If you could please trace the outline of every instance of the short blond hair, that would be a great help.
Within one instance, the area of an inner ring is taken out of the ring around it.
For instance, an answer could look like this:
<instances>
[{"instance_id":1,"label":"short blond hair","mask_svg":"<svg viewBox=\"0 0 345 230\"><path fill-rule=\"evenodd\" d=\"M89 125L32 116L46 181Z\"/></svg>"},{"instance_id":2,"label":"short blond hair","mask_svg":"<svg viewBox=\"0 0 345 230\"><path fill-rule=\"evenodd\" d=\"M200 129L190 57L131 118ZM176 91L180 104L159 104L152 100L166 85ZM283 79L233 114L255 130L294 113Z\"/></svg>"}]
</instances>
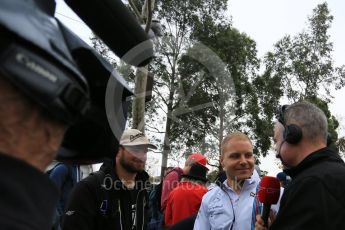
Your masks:
<instances>
[{"instance_id":1,"label":"short blond hair","mask_svg":"<svg viewBox=\"0 0 345 230\"><path fill-rule=\"evenodd\" d=\"M225 153L224 152L225 145L231 140L233 139L244 140L249 141L252 146L252 142L249 137L245 134L241 132L237 131L232 133L231 133L226 136L222 141L221 146L221 154Z\"/></svg>"}]
</instances>

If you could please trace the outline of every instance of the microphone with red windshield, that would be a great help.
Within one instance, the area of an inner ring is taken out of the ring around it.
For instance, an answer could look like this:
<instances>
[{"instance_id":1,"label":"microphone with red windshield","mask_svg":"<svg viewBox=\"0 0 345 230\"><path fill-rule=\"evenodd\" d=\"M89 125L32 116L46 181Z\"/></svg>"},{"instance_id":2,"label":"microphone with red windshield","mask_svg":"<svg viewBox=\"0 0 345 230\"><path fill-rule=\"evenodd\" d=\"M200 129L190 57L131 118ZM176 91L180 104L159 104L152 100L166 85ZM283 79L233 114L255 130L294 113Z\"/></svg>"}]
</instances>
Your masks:
<instances>
[{"instance_id":1,"label":"microphone with red windshield","mask_svg":"<svg viewBox=\"0 0 345 230\"><path fill-rule=\"evenodd\" d=\"M262 217L264 221L266 228L268 225L268 219L270 212L270 208L272 204L276 204L278 202L280 195L280 184L278 179L274 177L268 176L264 176L261 180L258 192L258 198L260 202L264 204L263 207Z\"/></svg>"}]
</instances>

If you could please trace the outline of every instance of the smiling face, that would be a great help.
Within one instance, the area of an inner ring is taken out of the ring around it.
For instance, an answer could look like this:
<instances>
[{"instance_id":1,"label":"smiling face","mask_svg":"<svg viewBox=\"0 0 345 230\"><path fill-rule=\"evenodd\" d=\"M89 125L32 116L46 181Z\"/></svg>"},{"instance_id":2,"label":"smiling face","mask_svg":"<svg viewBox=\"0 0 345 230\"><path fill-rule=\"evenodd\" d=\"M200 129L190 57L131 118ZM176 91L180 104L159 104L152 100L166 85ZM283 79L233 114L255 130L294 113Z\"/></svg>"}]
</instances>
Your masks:
<instances>
[{"instance_id":1,"label":"smiling face","mask_svg":"<svg viewBox=\"0 0 345 230\"><path fill-rule=\"evenodd\" d=\"M253 147L250 141L244 138L234 137L225 143L222 149L221 162L223 167L226 172L228 179L240 181L251 177L253 173L255 161L253 155Z\"/></svg>"},{"instance_id":2,"label":"smiling face","mask_svg":"<svg viewBox=\"0 0 345 230\"><path fill-rule=\"evenodd\" d=\"M145 146L121 146L121 148L118 154L117 159L121 165L123 169L130 173L137 173L142 171L145 169L145 165L147 158L147 154L148 148L145 144Z\"/></svg>"}]
</instances>

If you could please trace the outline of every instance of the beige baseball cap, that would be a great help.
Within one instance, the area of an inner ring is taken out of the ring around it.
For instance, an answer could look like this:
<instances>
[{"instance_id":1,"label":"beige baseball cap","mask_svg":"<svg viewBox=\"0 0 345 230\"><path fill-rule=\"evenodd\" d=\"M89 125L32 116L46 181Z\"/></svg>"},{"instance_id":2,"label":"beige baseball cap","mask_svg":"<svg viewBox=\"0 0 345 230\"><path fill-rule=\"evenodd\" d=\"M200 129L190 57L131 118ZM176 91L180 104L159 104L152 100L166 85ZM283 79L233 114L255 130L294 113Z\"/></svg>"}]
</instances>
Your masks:
<instances>
[{"instance_id":1,"label":"beige baseball cap","mask_svg":"<svg viewBox=\"0 0 345 230\"><path fill-rule=\"evenodd\" d=\"M157 149L157 147L149 142L148 138L139 130L135 129L128 129L124 131L121 137L120 144L120 145L125 146L130 146L147 145L149 149L150 148L153 149Z\"/></svg>"}]
</instances>

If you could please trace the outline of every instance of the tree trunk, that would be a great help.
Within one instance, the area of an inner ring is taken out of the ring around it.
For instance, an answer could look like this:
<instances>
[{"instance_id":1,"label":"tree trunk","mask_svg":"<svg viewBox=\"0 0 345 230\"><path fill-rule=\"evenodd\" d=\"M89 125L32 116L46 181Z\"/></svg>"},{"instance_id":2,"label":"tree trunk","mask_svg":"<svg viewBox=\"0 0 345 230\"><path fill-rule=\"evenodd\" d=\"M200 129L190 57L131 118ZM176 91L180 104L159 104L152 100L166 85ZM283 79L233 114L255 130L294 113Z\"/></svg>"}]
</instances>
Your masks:
<instances>
[{"instance_id":1,"label":"tree trunk","mask_svg":"<svg viewBox=\"0 0 345 230\"><path fill-rule=\"evenodd\" d=\"M170 141L169 136L171 132L172 118L173 106L173 102L175 90L174 84L175 74L175 64L172 71L172 75L170 79L171 88L169 94L169 98L167 106L167 118L166 123L164 140L163 147L162 157L161 174L161 178L163 178L165 169L167 168L167 165L168 157L171 151Z\"/></svg>"},{"instance_id":2,"label":"tree trunk","mask_svg":"<svg viewBox=\"0 0 345 230\"><path fill-rule=\"evenodd\" d=\"M145 128L145 96L146 92L147 74L147 66L137 68L136 76L135 89L134 91L135 97L133 101L133 107L132 111L133 121L133 127L131 128L137 129L143 132L144 132Z\"/></svg>"},{"instance_id":3,"label":"tree trunk","mask_svg":"<svg viewBox=\"0 0 345 230\"><path fill-rule=\"evenodd\" d=\"M171 127L171 119L169 119L169 114L171 114L171 110L170 112L169 110L166 125L166 131L164 135L163 149L162 156L161 173L161 179L163 179L164 175L164 173L167 167L168 155L170 154L171 150L169 136L170 131Z\"/></svg>"},{"instance_id":4,"label":"tree trunk","mask_svg":"<svg viewBox=\"0 0 345 230\"><path fill-rule=\"evenodd\" d=\"M133 128L140 130L144 133L145 129L145 100L147 80L148 70L148 65L143 67L137 68L136 76L135 89L134 91L135 95L133 102L132 114L133 118ZM155 0L145 0L142 10L141 16L140 17L139 12L135 6L135 4L130 0L129 2L137 17L139 22L142 23L144 18L146 21L145 32L147 33L149 32L152 18L152 14L155 3Z\"/></svg>"},{"instance_id":5,"label":"tree trunk","mask_svg":"<svg viewBox=\"0 0 345 230\"><path fill-rule=\"evenodd\" d=\"M220 120L219 131L218 135L219 145L219 156L221 156L221 144L223 139L224 131L224 107L225 105L224 101L224 96L223 92L221 92L220 99L220 115L219 113ZM222 166L220 162L219 163L219 168L218 166L219 171L222 171Z\"/></svg>"}]
</instances>

